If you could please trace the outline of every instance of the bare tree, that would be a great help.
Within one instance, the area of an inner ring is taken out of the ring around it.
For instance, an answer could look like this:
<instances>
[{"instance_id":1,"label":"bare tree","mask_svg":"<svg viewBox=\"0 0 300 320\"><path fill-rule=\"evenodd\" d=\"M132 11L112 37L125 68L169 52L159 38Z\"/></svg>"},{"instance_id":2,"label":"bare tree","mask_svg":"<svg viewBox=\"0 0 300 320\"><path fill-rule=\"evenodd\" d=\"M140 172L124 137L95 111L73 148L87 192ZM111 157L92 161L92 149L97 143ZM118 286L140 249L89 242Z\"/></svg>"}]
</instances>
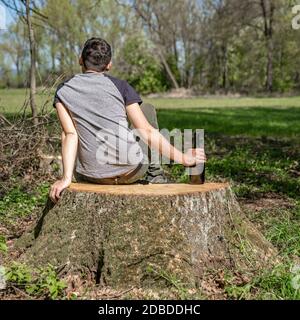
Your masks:
<instances>
[{"instance_id":1,"label":"bare tree","mask_svg":"<svg viewBox=\"0 0 300 320\"><path fill-rule=\"evenodd\" d=\"M5 0L1 0L2 3L17 14L18 14L22 21L26 24L28 33L29 46L30 50L30 104L32 116L34 124L38 124L38 115L36 101L36 62L37 58L36 45L35 37L34 26L32 19L32 12L41 19L46 19L46 17L40 13L35 4L32 0L18 0L20 1L12 0L13 1Z\"/></svg>"},{"instance_id":2,"label":"bare tree","mask_svg":"<svg viewBox=\"0 0 300 320\"><path fill-rule=\"evenodd\" d=\"M149 31L150 36L152 40L155 45L157 52L162 64L164 67L171 81L174 88L178 89L179 85L174 74L173 73L167 60L166 56L164 39L162 31L162 25L164 18L160 14L162 11L157 8L156 5L161 5L161 3L154 2L150 1L142 1L134 1L133 7L137 14L143 21L147 27ZM163 10L166 12L168 10Z\"/></svg>"},{"instance_id":3,"label":"bare tree","mask_svg":"<svg viewBox=\"0 0 300 320\"><path fill-rule=\"evenodd\" d=\"M267 91L272 92L273 88L273 71L274 49L274 30L275 10L283 5L281 0L244 0L241 4L241 1L235 0L227 0L227 4L231 7L232 12L236 12L240 16L241 26L247 26L252 28L260 33L262 33L265 44L266 52L266 61L267 61L265 69L266 77L265 87Z\"/></svg>"},{"instance_id":4,"label":"bare tree","mask_svg":"<svg viewBox=\"0 0 300 320\"><path fill-rule=\"evenodd\" d=\"M36 46L34 30L32 23L31 17L30 6L30 0L26 0L26 21L28 29L28 34L30 50L30 104L33 120L36 125L38 122L37 114L36 99L35 100L36 94Z\"/></svg>"},{"instance_id":5,"label":"bare tree","mask_svg":"<svg viewBox=\"0 0 300 320\"><path fill-rule=\"evenodd\" d=\"M262 14L264 22L264 33L266 45L267 52L267 56L266 79L266 88L270 93L273 89L273 53L274 49L273 38L273 26L274 18L275 4L273 0L260 0L260 4L262 12Z\"/></svg>"}]
</instances>

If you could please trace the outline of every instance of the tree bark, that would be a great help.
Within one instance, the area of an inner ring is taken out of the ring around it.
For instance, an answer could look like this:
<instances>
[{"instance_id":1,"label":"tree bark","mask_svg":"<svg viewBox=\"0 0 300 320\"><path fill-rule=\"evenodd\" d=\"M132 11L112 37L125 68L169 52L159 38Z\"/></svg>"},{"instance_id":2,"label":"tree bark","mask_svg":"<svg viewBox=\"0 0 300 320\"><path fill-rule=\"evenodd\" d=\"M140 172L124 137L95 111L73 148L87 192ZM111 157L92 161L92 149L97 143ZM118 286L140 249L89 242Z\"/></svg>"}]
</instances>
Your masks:
<instances>
[{"instance_id":1,"label":"tree bark","mask_svg":"<svg viewBox=\"0 0 300 320\"><path fill-rule=\"evenodd\" d=\"M269 0L269 8L267 8L267 5L266 0L261 0L261 2L260 2L262 10L264 22L264 32L266 44L267 55L266 78L266 90L270 92L274 91L273 90L273 52L274 48L273 41L273 23L275 7L273 0Z\"/></svg>"},{"instance_id":2,"label":"tree bark","mask_svg":"<svg viewBox=\"0 0 300 320\"><path fill-rule=\"evenodd\" d=\"M18 88L22 88L23 86L23 84L21 80L22 78L22 76L20 68L20 59L19 55L17 55L15 63L16 68L17 80L17 86Z\"/></svg>"},{"instance_id":3,"label":"tree bark","mask_svg":"<svg viewBox=\"0 0 300 320\"><path fill-rule=\"evenodd\" d=\"M171 81L173 86L175 89L179 89L179 85L172 71L171 70L169 65L160 49L158 49L158 53L162 63Z\"/></svg>"},{"instance_id":4,"label":"tree bark","mask_svg":"<svg viewBox=\"0 0 300 320\"><path fill-rule=\"evenodd\" d=\"M257 268L265 266L275 256L275 250L251 224L242 213L231 189L227 184L208 183L203 185L188 185L182 184L156 185L105 186L86 184L73 184L64 193L59 203L55 206L49 202L34 229L20 238L18 246L26 250L20 259L35 266L42 266L49 263L60 268L64 267L66 272L92 273L96 281L113 287L124 287L132 285L143 286L159 286L164 284L164 279L157 279L157 274L163 272L191 285L197 285L203 275L212 268L216 269Z\"/></svg>"},{"instance_id":5,"label":"tree bark","mask_svg":"<svg viewBox=\"0 0 300 320\"><path fill-rule=\"evenodd\" d=\"M223 54L222 61L222 87L227 94L228 88L228 83L229 85L228 76L228 51L227 44L224 44L222 47L222 56Z\"/></svg>"},{"instance_id":6,"label":"tree bark","mask_svg":"<svg viewBox=\"0 0 300 320\"><path fill-rule=\"evenodd\" d=\"M34 124L38 123L37 113L36 100L36 49L36 45L34 31L31 19L30 6L30 0L26 0L26 21L28 29L29 38L30 50L30 105Z\"/></svg>"},{"instance_id":7,"label":"tree bark","mask_svg":"<svg viewBox=\"0 0 300 320\"><path fill-rule=\"evenodd\" d=\"M268 50L267 58L268 62L267 63L267 72L266 70L267 75L266 86L267 91L272 92L273 90L273 49L274 51L273 45L273 41L272 39L268 39L267 42L267 52Z\"/></svg>"}]
</instances>

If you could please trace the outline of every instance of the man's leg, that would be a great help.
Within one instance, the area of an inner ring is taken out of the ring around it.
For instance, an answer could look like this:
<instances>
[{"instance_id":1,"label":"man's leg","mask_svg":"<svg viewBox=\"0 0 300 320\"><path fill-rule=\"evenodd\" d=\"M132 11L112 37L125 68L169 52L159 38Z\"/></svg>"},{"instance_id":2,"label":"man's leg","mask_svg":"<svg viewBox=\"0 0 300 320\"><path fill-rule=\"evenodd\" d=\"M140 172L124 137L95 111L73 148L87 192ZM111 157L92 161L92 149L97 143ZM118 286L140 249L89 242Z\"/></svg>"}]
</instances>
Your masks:
<instances>
[{"instance_id":1,"label":"man's leg","mask_svg":"<svg viewBox=\"0 0 300 320\"><path fill-rule=\"evenodd\" d=\"M145 180L151 183L167 183L167 179L164 174L164 172L161 166L160 161L160 157L159 152L153 149L151 149L146 145L144 141L140 140L139 143L141 146L143 150L148 150L149 166L144 179ZM152 105L147 103L143 103L141 106L141 110L142 110L145 116L148 121L155 129L159 129L155 107Z\"/></svg>"}]
</instances>

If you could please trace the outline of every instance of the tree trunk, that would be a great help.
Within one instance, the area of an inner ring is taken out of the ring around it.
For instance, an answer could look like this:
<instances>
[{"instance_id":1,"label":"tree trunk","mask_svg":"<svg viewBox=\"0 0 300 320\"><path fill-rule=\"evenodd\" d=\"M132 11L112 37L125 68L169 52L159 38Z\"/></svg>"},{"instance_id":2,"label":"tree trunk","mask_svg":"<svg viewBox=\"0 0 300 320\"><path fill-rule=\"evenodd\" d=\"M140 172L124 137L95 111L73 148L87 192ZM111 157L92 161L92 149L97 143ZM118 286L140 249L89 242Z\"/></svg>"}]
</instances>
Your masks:
<instances>
[{"instance_id":1,"label":"tree trunk","mask_svg":"<svg viewBox=\"0 0 300 320\"><path fill-rule=\"evenodd\" d=\"M223 56L222 63L222 87L227 94L228 88L228 53L228 49L226 44L225 43L222 47L222 52Z\"/></svg>"},{"instance_id":2,"label":"tree trunk","mask_svg":"<svg viewBox=\"0 0 300 320\"><path fill-rule=\"evenodd\" d=\"M273 41L272 39L268 39L267 42L267 52L268 50L267 57L267 71L266 87L267 91L272 92L273 90Z\"/></svg>"},{"instance_id":3,"label":"tree trunk","mask_svg":"<svg viewBox=\"0 0 300 320\"><path fill-rule=\"evenodd\" d=\"M266 44L267 56L266 77L266 90L270 92L274 91L273 90L273 52L274 48L273 43L273 23L275 7L273 0L269 0L269 8L267 8L267 5L266 0L261 0L261 6L263 15L264 23L264 31Z\"/></svg>"},{"instance_id":4,"label":"tree trunk","mask_svg":"<svg viewBox=\"0 0 300 320\"><path fill-rule=\"evenodd\" d=\"M22 88L23 86L22 80L22 76L20 68L20 59L19 55L17 55L15 64L16 68L17 80L17 88Z\"/></svg>"},{"instance_id":5,"label":"tree trunk","mask_svg":"<svg viewBox=\"0 0 300 320\"><path fill-rule=\"evenodd\" d=\"M164 56L164 55L160 49L158 49L158 53L162 63L171 81L173 86L175 89L179 89L179 85L172 71L171 70L169 65Z\"/></svg>"},{"instance_id":6,"label":"tree trunk","mask_svg":"<svg viewBox=\"0 0 300 320\"><path fill-rule=\"evenodd\" d=\"M38 123L37 113L36 100L35 101L36 93L36 45L33 26L32 25L30 9L30 0L26 0L26 21L28 29L29 38L30 50L30 105L34 124Z\"/></svg>"},{"instance_id":7,"label":"tree trunk","mask_svg":"<svg viewBox=\"0 0 300 320\"><path fill-rule=\"evenodd\" d=\"M48 263L61 268L65 268L65 272L93 273L96 281L114 287L121 287L133 285L142 286L157 286L163 284L163 280L157 278L157 274L164 272L188 284L196 285L207 270L214 269L258 268L265 266L275 254L275 250L247 220L241 211L233 193L228 184L208 183L203 185L187 185L183 184L112 186L85 184L73 184L66 190L58 204L54 206L49 201L34 229L19 239L19 247L27 248L20 260L36 266L42 266Z\"/></svg>"}]
</instances>

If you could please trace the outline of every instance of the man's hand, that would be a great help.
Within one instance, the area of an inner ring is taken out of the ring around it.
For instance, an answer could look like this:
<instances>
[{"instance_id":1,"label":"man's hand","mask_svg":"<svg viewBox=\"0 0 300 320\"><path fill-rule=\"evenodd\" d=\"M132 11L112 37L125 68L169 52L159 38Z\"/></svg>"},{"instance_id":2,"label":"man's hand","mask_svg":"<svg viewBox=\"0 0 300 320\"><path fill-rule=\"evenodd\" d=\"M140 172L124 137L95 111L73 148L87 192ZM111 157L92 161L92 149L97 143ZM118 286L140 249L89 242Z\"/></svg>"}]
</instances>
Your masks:
<instances>
[{"instance_id":1,"label":"man's hand","mask_svg":"<svg viewBox=\"0 0 300 320\"><path fill-rule=\"evenodd\" d=\"M60 196L62 191L68 187L71 183L71 180L69 179L62 179L57 181L51 186L49 195L52 201L55 203L59 200Z\"/></svg>"},{"instance_id":2,"label":"man's hand","mask_svg":"<svg viewBox=\"0 0 300 320\"><path fill-rule=\"evenodd\" d=\"M182 164L187 167L191 167L196 165L200 163L205 163L206 161L206 157L204 149L200 148L196 148L198 149L189 149L183 156L183 162Z\"/></svg>"}]
</instances>

